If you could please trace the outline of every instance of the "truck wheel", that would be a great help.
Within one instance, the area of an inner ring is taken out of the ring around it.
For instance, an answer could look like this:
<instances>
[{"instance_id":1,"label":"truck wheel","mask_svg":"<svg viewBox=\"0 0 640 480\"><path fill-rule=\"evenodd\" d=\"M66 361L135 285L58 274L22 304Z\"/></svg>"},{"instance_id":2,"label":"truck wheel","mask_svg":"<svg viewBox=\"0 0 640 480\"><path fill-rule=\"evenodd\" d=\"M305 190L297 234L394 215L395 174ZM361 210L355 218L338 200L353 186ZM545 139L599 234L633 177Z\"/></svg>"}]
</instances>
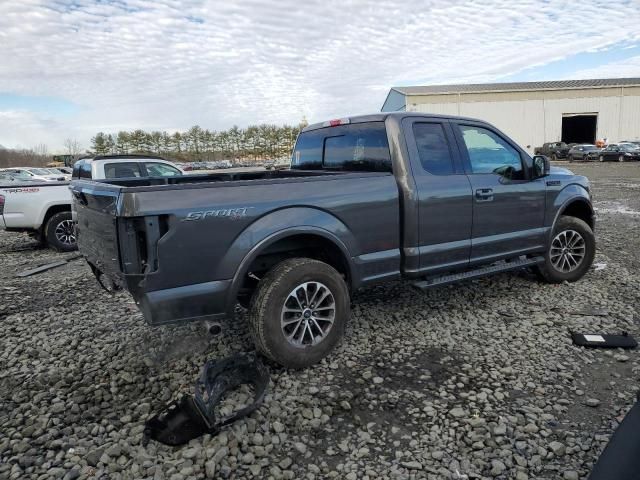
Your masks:
<instances>
[{"instance_id":1,"label":"truck wheel","mask_svg":"<svg viewBox=\"0 0 640 480\"><path fill-rule=\"evenodd\" d=\"M77 248L75 228L70 211L64 211L55 214L50 217L45 228L47 244L51 247L59 251L66 252L76 250Z\"/></svg>"},{"instance_id":2,"label":"truck wheel","mask_svg":"<svg viewBox=\"0 0 640 480\"><path fill-rule=\"evenodd\" d=\"M319 362L336 346L344 332L350 309L348 288L342 276L332 267L325 263L310 258L294 258L283 261L277 265L262 278L252 298L249 314L251 332L257 349L269 358L281 365L290 368L304 368Z\"/></svg>"},{"instance_id":3,"label":"truck wheel","mask_svg":"<svg viewBox=\"0 0 640 480\"><path fill-rule=\"evenodd\" d=\"M557 161L557 156L554 152L551 156L551 161L555 161L553 162Z\"/></svg>"},{"instance_id":4,"label":"truck wheel","mask_svg":"<svg viewBox=\"0 0 640 480\"><path fill-rule=\"evenodd\" d=\"M584 276L592 264L595 254L595 236L589 225L582 220L572 216L561 216L558 220L552 234L551 243L545 255L545 263L539 267L539 273L542 278L549 283L559 283L564 281L575 282Z\"/></svg>"}]
</instances>

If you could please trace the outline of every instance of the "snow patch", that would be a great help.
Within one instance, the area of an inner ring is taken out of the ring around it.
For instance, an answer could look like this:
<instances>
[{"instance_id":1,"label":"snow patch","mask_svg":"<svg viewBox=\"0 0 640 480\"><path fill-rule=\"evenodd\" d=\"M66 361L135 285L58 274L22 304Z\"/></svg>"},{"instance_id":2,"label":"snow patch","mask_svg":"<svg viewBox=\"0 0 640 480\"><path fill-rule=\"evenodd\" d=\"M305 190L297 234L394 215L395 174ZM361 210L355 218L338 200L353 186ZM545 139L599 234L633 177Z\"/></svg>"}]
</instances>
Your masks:
<instances>
[{"instance_id":1,"label":"snow patch","mask_svg":"<svg viewBox=\"0 0 640 480\"><path fill-rule=\"evenodd\" d=\"M623 204L618 202L602 202L601 205L603 206L594 207L595 212L599 214L605 213L608 214L620 214L627 215L640 216L640 211L634 210Z\"/></svg>"}]
</instances>

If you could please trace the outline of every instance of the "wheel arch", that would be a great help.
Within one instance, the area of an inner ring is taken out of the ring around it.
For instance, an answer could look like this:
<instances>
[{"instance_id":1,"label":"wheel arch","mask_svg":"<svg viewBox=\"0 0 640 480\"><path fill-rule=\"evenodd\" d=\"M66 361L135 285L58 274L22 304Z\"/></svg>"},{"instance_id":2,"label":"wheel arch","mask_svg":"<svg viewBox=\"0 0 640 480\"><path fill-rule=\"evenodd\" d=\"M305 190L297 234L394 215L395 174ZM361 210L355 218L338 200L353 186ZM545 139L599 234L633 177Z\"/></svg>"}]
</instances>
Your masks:
<instances>
[{"instance_id":1,"label":"wheel arch","mask_svg":"<svg viewBox=\"0 0 640 480\"><path fill-rule=\"evenodd\" d=\"M55 205L50 205L47 209L45 213L39 229L41 233L45 233L46 226L50 218L55 214L67 211L71 212L71 204L53 204Z\"/></svg>"},{"instance_id":2,"label":"wheel arch","mask_svg":"<svg viewBox=\"0 0 640 480\"><path fill-rule=\"evenodd\" d=\"M233 312L240 291L251 268L261 256L268 255L273 256L271 260L305 256L325 261L343 274L349 288L359 280L355 276L357 271L353 263L352 256L357 254L358 244L347 226L336 217L324 211L310 208L291 208L271 213L250 225L238 236L229 250L229 257L224 262L228 268L233 264L232 280L226 300L226 309L228 313ZM306 252L304 256L299 253Z\"/></svg>"},{"instance_id":3,"label":"wheel arch","mask_svg":"<svg viewBox=\"0 0 640 480\"><path fill-rule=\"evenodd\" d=\"M582 196L572 196L563 202L556 214L553 223L549 232L549 237L551 238L552 233L558 220L561 216L570 216L581 219L587 223L592 230L595 230L595 217L593 208L589 199Z\"/></svg>"}]
</instances>

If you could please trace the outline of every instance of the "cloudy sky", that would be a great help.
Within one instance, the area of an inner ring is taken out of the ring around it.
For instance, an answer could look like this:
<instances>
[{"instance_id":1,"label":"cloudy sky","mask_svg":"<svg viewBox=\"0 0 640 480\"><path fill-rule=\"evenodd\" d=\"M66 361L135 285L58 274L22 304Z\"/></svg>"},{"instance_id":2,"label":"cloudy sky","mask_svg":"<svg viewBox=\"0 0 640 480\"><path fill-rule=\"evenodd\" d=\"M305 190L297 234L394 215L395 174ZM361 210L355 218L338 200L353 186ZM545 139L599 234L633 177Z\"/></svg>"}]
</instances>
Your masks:
<instances>
[{"instance_id":1,"label":"cloudy sky","mask_svg":"<svg viewBox=\"0 0 640 480\"><path fill-rule=\"evenodd\" d=\"M257 123L296 123L304 117L311 121L379 110L391 86L445 83L640 76L640 0L425 0L383 0L366 2L355 0L203 1L95 0L0 0L0 145L28 147L45 142L51 151L61 150L65 137L77 138L86 149L95 132L137 128L175 131L197 124L204 128L220 129Z\"/></svg>"}]
</instances>

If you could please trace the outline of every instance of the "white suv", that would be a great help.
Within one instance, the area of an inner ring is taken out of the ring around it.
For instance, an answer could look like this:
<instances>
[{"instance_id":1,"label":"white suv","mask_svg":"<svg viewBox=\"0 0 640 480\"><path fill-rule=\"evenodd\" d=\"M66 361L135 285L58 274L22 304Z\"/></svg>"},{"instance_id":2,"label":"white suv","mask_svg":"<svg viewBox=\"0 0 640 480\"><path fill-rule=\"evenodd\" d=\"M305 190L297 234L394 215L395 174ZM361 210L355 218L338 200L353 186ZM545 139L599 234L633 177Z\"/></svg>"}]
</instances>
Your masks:
<instances>
[{"instance_id":1,"label":"white suv","mask_svg":"<svg viewBox=\"0 0 640 480\"><path fill-rule=\"evenodd\" d=\"M183 175L183 171L174 164L158 157L142 155L106 155L80 159L74 164L72 178L75 179L103 179L126 178L149 177L163 177Z\"/></svg>"}]
</instances>

